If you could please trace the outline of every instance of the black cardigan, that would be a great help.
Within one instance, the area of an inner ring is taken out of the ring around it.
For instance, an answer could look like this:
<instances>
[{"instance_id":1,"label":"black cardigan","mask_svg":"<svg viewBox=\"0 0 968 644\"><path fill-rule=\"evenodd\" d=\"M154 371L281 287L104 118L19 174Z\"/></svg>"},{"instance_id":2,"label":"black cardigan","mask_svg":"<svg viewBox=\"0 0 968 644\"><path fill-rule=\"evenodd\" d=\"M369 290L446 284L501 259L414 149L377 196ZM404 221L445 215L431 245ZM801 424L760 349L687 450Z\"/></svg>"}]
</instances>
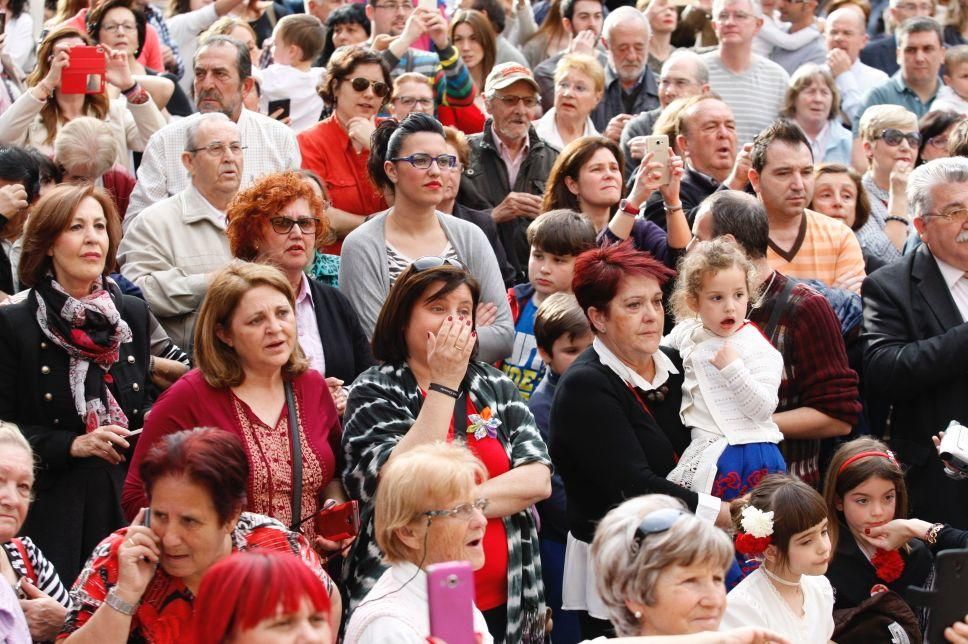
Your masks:
<instances>
[{"instance_id":1,"label":"black cardigan","mask_svg":"<svg viewBox=\"0 0 968 644\"><path fill-rule=\"evenodd\" d=\"M593 347L589 347L562 376L556 390L549 425L551 457L557 472L561 474L565 486L569 531L578 539L591 543L597 522L611 509L627 499L647 493L662 493L681 498L694 512L699 495L665 479L674 467L679 456L690 442L690 434L683 426L679 415L683 377L682 363L678 352L664 347L659 349L671 359L680 373L670 375L665 401L647 403L651 414L647 413L621 379L610 369L601 363Z\"/></svg>"},{"instance_id":2,"label":"black cardigan","mask_svg":"<svg viewBox=\"0 0 968 644\"><path fill-rule=\"evenodd\" d=\"M355 311L346 296L334 288L309 278L309 284L325 359L326 376L339 378L348 385L355 380L357 376L375 363L369 343Z\"/></svg>"}]
</instances>

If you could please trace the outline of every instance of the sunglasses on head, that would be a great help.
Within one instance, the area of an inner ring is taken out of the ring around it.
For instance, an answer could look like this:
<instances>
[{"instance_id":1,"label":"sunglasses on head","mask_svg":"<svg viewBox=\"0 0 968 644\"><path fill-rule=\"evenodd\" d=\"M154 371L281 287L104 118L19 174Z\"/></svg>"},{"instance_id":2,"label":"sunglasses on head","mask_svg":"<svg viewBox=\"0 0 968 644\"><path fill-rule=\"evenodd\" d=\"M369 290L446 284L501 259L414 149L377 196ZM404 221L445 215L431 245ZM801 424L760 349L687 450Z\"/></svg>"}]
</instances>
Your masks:
<instances>
[{"instance_id":1,"label":"sunglasses on head","mask_svg":"<svg viewBox=\"0 0 968 644\"><path fill-rule=\"evenodd\" d=\"M637 528L633 539L632 550L633 557L638 553L645 538L650 535L660 534L668 531L681 516L687 514L684 510L677 508L662 508L651 512L645 516Z\"/></svg>"},{"instance_id":2,"label":"sunglasses on head","mask_svg":"<svg viewBox=\"0 0 968 644\"><path fill-rule=\"evenodd\" d=\"M443 258L435 256L425 256L415 260L411 265L414 273L416 273L435 268L447 265L466 271L467 267L463 263L458 260L449 258Z\"/></svg>"},{"instance_id":3,"label":"sunglasses on head","mask_svg":"<svg viewBox=\"0 0 968 644\"><path fill-rule=\"evenodd\" d=\"M902 140L906 139L912 148L916 148L920 145L921 135L917 132L906 133L894 128L889 128L882 131L877 138L881 139L890 146L895 147L901 144Z\"/></svg>"},{"instance_id":4,"label":"sunglasses on head","mask_svg":"<svg viewBox=\"0 0 968 644\"><path fill-rule=\"evenodd\" d=\"M349 82L354 90L361 93L371 86L375 95L382 98L388 95L390 90L389 86L385 83L381 81L374 81L361 77L356 77L349 80Z\"/></svg>"}]
</instances>

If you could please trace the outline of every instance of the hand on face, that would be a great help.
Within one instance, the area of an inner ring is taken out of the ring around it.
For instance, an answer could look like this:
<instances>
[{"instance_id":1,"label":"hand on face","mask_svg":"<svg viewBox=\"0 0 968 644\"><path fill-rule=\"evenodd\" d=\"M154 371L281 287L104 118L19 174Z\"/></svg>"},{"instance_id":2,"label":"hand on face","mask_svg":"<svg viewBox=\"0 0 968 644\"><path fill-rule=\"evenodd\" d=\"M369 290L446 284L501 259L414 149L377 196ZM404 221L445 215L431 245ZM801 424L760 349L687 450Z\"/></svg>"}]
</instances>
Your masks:
<instances>
[{"instance_id":1,"label":"hand on face","mask_svg":"<svg viewBox=\"0 0 968 644\"><path fill-rule=\"evenodd\" d=\"M436 334L428 332L427 343L427 359L432 382L441 384L452 389L458 389L464 377L477 337L471 318L447 316Z\"/></svg>"}]
</instances>

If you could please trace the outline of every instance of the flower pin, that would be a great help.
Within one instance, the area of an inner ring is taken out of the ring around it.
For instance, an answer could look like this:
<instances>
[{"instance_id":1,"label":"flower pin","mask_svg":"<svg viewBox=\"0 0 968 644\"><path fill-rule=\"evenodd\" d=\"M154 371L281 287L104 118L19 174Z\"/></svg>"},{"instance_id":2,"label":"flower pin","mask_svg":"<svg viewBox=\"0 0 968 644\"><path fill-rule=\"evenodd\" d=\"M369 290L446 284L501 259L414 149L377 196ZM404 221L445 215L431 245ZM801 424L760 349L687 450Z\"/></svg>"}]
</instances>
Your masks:
<instances>
[{"instance_id":1,"label":"flower pin","mask_svg":"<svg viewBox=\"0 0 968 644\"><path fill-rule=\"evenodd\" d=\"M467 434L473 434L476 440L482 440L486 437L497 438L497 428L501 425L501 421L493 417L489 406L482 409L480 414L472 414L467 417L471 424L467 428Z\"/></svg>"}]
</instances>

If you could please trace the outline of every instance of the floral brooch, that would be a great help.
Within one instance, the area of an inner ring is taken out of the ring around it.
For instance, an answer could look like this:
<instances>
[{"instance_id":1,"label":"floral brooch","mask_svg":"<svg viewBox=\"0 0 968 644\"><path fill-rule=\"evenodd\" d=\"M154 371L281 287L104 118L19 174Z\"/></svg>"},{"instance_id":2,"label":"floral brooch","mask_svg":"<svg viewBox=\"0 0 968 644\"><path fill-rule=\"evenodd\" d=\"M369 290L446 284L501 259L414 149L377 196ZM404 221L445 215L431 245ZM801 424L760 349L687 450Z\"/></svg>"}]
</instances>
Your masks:
<instances>
[{"instance_id":1,"label":"floral brooch","mask_svg":"<svg viewBox=\"0 0 968 644\"><path fill-rule=\"evenodd\" d=\"M493 416L489 407L484 407L479 414L472 414L467 417L471 424L467 428L467 433L472 434L476 440L482 440L486 437L497 438L497 428L501 425L501 421Z\"/></svg>"},{"instance_id":2,"label":"floral brooch","mask_svg":"<svg viewBox=\"0 0 968 644\"><path fill-rule=\"evenodd\" d=\"M773 511L765 512L749 504L742 510L740 523L742 531L737 534L734 541L736 550L742 554L749 556L756 556L762 554L772 541L773 528L774 524L773 519L774 515Z\"/></svg>"}]
</instances>

